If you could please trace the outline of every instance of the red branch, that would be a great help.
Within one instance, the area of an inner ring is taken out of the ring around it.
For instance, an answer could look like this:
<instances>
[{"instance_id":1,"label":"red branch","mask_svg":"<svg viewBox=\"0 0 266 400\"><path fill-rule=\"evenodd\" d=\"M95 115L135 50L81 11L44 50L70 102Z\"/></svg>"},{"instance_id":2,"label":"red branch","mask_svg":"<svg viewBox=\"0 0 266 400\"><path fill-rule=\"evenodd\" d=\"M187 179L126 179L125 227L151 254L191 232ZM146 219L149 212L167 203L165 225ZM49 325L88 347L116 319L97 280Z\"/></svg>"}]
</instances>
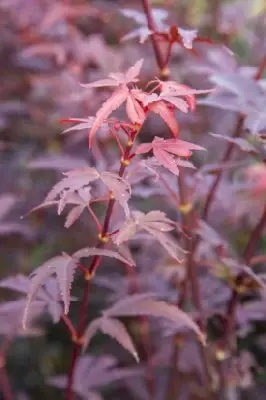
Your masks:
<instances>
[{"instance_id":1,"label":"red branch","mask_svg":"<svg viewBox=\"0 0 266 400\"><path fill-rule=\"evenodd\" d=\"M188 278L191 285L192 298L194 305L200 316L200 326L204 333L205 330L205 321L202 308L201 297L196 267L194 262L192 249L193 245L191 233L192 233L194 222L194 210L184 214L184 221L186 229L189 233L186 246L190 254L188 258ZM151 39L157 63L160 70L161 77L165 80L169 80L169 71L167 67L170 58L170 54L167 54L166 63L164 63L163 55L155 34L152 34ZM177 392L177 386L175 382L177 378L177 372L178 351L174 350L172 370L169 387L168 396L169 400L176 398ZM189 204L187 189L185 185L183 171L180 167L179 183L180 201L181 205L186 206ZM206 350L200 344L200 349L204 365L205 375L205 385L210 391L211 385L211 378ZM148 0L142 0L143 8L147 19L148 27L152 32L156 32L156 28L148 2ZM176 346L176 341L174 337L174 349ZM169 51L171 51L170 47Z\"/></svg>"},{"instance_id":2,"label":"red branch","mask_svg":"<svg viewBox=\"0 0 266 400\"><path fill-rule=\"evenodd\" d=\"M82 343L82 337L85 329L86 315L88 305L90 289L90 280L94 275L102 257L97 255L98 256L94 256L90 265L87 272L87 281L86 279L81 305L77 330L77 337L74 342L74 346L71 358L67 384L66 396L66 400L73 400L73 387L74 373L77 360L79 356ZM101 238L105 238L107 236L110 222L115 202L114 198L109 200L101 234ZM124 173L126 166L125 161L128 160L132 146L132 141L126 148L120 166L119 172L119 176L122 177ZM104 245L104 241L100 239L99 240L96 248L101 249Z\"/></svg>"}]
</instances>

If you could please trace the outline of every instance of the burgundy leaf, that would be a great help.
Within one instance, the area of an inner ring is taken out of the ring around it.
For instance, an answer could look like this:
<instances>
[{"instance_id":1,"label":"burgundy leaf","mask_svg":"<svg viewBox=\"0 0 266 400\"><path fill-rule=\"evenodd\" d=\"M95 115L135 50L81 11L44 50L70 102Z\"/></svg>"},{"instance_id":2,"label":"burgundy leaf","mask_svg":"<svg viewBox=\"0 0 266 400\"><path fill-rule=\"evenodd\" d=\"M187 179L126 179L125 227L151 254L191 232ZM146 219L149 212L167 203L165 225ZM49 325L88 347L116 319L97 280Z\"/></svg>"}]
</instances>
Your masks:
<instances>
[{"instance_id":1,"label":"burgundy leaf","mask_svg":"<svg viewBox=\"0 0 266 400\"><path fill-rule=\"evenodd\" d=\"M95 320L90 323L84 334L84 340L83 351L87 348L92 338L96 333L99 329L103 333L109 335L114 339L123 347L129 352L130 352L137 361L139 361L139 358L131 339L124 325L117 319L111 318L102 317Z\"/></svg>"},{"instance_id":2,"label":"burgundy leaf","mask_svg":"<svg viewBox=\"0 0 266 400\"><path fill-rule=\"evenodd\" d=\"M149 316L153 316L165 318L170 320L176 327L182 326L186 326L193 330L198 336L201 342L205 345L205 339L203 334L196 323L184 312L176 306L167 303L163 301L156 300L150 299L139 299L135 298L135 302L133 302L129 305L123 300L119 301L110 308L104 311L103 315L107 317L134 316L142 315Z\"/></svg>"},{"instance_id":3,"label":"burgundy leaf","mask_svg":"<svg viewBox=\"0 0 266 400\"><path fill-rule=\"evenodd\" d=\"M56 272L58 282L60 289L62 299L64 303L65 309L65 313L67 313L69 308L70 298L70 291L76 266L76 260L64 253L63 255L55 257L47 261L35 270L32 275L30 283L30 286L27 298L27 303L24 311L23 320L23 326L26 327L26 323L29 310L32 302L36 296L37 292L41 286L43 286L48 278Z\"/></svg>"},{"instance_id":4,"label":"burgundy leaf","mask_svg":"<svg viewBox=\"0 0 266 400\"><path fill-rule=\"evenodd\" d=\"M98 111L90 131L89 141L89 145L91 148L93 138L94 138L96 132L100 127L104 121L104 120L108 118L111 113L120 107L127 98L129 90L126 86L122 86L116 90L111 96L102 106Z\"/></svg>"},{"instance_id":5,"label":"burgundy leaf","mask_svg":"<svg viewBox=\"0 0 266 400\"><path fill-rule=\"evenodd\" d=\"M126 215L129 215L128 200L130 199L131 195L131 187L129 183L126 179L120 177L119 175L108 172L104 172L100 174L100 177L103 182L109 189L113 195L114 197L125 211Z\"/></svg>"},{"instance_id":6,"label":"burgundy leaf","mask_svg":"<svg viewBox=\"0 0 266 400\"><path fill-rule=\"evenodd\" d=\"M248 141L243 138L233 138L231 137L218 134L210 133L211 136L233 143L240 147L243 151L252 152L257 152L257 151L254 146L251 145Z\"/></svg>"},{"instance_id":7,"label":"burgundy leaf","mask_svg":"<svg viewBox=\"0 0 266 400\"><path fill-rule=\"evenodd\" d=\"M91 248L87 247L89 248L84 248L79 250L73 254L74 259L75 258L84 258L94 256L104 256L118 259L120 261L129 265L133 266L135 264L132 264L132 260L129 260L117 252L112 250L105 249Z\"/></svg>"},{"instance_id":8,"label":"burgundy leaf","mask_svg":"<svg viewBox=\"0 0 266 400\"><path fill-rule=\"evenodd\" d=\"M60 193L65 190L70 190L73 192L82 188L87 185L91 182L99 178L99 174L95 168L80 168L76 169L63 173L67 177L62 179L59 183L56 184L53 188L47 195L45 199L45 203L51 201L57 198Z\"/></svg>"}]
</instances>

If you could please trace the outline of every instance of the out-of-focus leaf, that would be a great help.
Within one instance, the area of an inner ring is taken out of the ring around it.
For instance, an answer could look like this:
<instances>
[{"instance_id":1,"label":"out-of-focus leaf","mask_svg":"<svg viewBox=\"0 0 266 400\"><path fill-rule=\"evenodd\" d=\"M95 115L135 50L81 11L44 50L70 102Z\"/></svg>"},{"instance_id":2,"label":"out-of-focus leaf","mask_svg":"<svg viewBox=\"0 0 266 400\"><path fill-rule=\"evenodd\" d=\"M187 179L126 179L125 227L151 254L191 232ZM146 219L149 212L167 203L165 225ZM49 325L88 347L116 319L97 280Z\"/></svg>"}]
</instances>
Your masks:
<instances>
[{"instance_id":1,"label":"out-of-focus leaf","mask_svg":"<svg viewBox=\"0 0 266 400\"><path fill-rule=\"evenodd\" d=\"M186 326L193 330L197 335L203 344L205 343L205 339L203 334L200 330L196 323L185 313L176 306L167 303L163 301L141 298L132 296L132 302L129 303L122 300L119 301L110 308L104 311L103 315L107 317L133 316L142 315L159 317L168 319L176 326Z\"/></svg>"}]
</instances>

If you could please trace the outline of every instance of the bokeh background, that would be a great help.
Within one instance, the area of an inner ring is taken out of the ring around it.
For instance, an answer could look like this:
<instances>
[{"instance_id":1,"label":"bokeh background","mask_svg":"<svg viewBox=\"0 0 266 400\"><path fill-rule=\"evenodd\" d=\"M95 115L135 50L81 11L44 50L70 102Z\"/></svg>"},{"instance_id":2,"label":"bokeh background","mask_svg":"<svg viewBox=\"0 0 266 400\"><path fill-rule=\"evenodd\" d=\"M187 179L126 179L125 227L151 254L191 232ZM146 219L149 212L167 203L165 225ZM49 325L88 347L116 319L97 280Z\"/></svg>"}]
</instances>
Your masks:
<instances>
[{"instance_id":1,"label":"bokeh background","mask_svg":"<svg viewBox=\"0 0 266 400\"><path fill-rule=\"evenodd\" d=\"M63 228L64 220L52 209L42 210L20 219L33 207L40 204L51 187L61 176L61 172L68 169L95 164L95 158L89 153L87 143L87 132L83 131L61 135L62 130L69 126L59 121L71 117L86 117L94 114L107 95L104 91L85 90L78 84L99 79L111 72L124 70L140 58L144 57L143 83L157 75L157 70L150 42L139 44L138 40L120 41L122 37L130 30L136 27L136 23L122 15L121 10L125 8L138 8L138 1L34 0L0 0L0 218L0 279L17 273L28 274L45 260L64 250L71 252L94 243L95 230L90 219L82 218L69 229ZM263 0L192 0L166 1L153 0L152 5L170 10L169 21L180 26L199 29L200 35L214 40L218 46L226 45L235 53L239 63L253 67L258 65L266 49L265 30L265 4ZM26 392L32 399L59 399L61 393L46 384L47 377L67 370L71 346L69 336L63 324L54 325L48 320L42 319L44 334L33 337L17 337L8 351L7 369L11 384L21 400ZM227 61L200 59L198 64L190 53L176 45L170 66L173 78L197 88L210 87L196 71L196 64L203 68L224 69ZM256 378L256 385L252 392L247 392L246 398L263 398L266 360L266 331L264 322L259 324L244 344L256 357L261 369ZM196 137L211 128L217 111L213 109L191 116L180 116L187 138ZM112 161L112 140L103 136L99 138L98 164ZM101 289L94 288L92 305L89 311L93 318L101 306ZM155 119L151 122L143 136L162 132L163 124ZM99 339L94 342L95 351L105 353L105 342ZM219 155L220 149L213 145L211 154L214 161ZM10 292L3 289L0 293L1 300L10 299ZM240 244L247 239L243 233L233 239ZM73 291L78 297L81 289L78 278ZM147 202L147 208L156 200L148 198L140 201ZM224 126L231 123L229 114ZM200 54L204 55L204 46L199 48ZM74 306L72 311L74 318L77 311ZM266 238L261 247L266 246ZM118 392L114 398L120 398Z\"/></svg>"}]
</instances>

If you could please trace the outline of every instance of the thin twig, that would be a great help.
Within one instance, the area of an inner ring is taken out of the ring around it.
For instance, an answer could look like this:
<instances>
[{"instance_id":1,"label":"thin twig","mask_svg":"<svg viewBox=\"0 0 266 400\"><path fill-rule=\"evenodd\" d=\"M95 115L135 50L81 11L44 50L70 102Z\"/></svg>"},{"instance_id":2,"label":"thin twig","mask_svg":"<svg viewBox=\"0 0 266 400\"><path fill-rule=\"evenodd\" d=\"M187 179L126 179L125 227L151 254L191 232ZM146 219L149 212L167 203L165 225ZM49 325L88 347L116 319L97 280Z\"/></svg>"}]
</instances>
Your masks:
<instances>
[{"instance_id":1,"label":"thin twig","mask_svg":"<svg viewBox=\"0 0 266 400\"><path fill-rule=\"evenodd\" d=\"M221 180L223 171L219 170L208 194L202 214L202 219L207 220L210 210L212 204L214 199L217 188ZM233 133L232 138L237 138L242 135L243 127L245 119L245 115L240 115L237 120L237 122ZM221 162L227 162L231 157L236 144L232 142L228 144ZM265 55L260 64L254 77L254 81L260 80L263 74L264 70L266 66L266 57Z\"/></svg>"},{"instance_id":2,"label":"thin twig","mask_svg":"<svg viewBox=\"0 0 266 400\"><path fill-rule=\"evenodd\" d=\"M169 77L169 71L165 62L160 46L155 36L156 28L155 24L149 4L148 0L141 0L142 4L147 20L148 27L153 33L151 36L151 40L156 60L158 66L160 70L160 79L163 80L167 80ZM169 58L168 56L168 60L169 62Z\"/></svg>"},{"instance_id":3,"label":"thin twig","mask_svg":"<svg viewBox=\"0 0 266 400\"><path fill-rule=\"evenodd\" d=\"M207 220L210 210L212 204L216 193L217 188L220 182L222 177L223 171L220 169L217 173L216 177L213 183L207 196L204 208L202 214L202 218L203 220ZM232 138L237 138L241 135L243 128L244 120L245 120L244 116L239 116L237 120L237 121ZM228 144L223 157L221 161L223 163L227 162L231 158L233 151L235 148L235 144L232 142Z\"/></svg>"}]
</instances>

